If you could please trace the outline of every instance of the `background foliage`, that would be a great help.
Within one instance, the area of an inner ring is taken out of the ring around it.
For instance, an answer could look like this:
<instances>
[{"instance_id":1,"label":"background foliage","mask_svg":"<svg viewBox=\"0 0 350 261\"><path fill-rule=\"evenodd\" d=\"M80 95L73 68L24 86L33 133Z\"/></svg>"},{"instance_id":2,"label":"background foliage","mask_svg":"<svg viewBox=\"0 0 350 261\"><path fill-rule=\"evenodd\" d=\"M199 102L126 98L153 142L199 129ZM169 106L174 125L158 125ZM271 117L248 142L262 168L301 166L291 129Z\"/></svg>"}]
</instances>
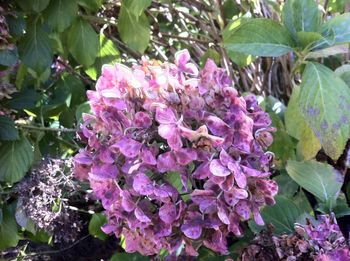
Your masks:
<instances>
[{"instance_id":1,"label":"background foliage","mask_svg":"<svg viewBox=\"0 0 350 261\"><path fill-rule=\"evenodd\" d=\"M249 1L219 0L152 1L148 0L23 0L7 1L1 0L0 12L0 180L1 184L0 239L0 249L4 250L19 244L16 255L23 256L32 254L25 249L29 241L52 243L49 235L18 221L16 184L31 172L31 168L43 158L68 158L76 153L81 146L76 135L83 112L89 112L89 106L86 102L86 90L92 89L101 71L102 64L120 62L130 65L144 55L162 61L171 60L177 50L187 48L192 55L194 62L201 66L210 58L227 70L237 90L243 93L252 92L260 96L261 106L270 113L276 131L274 135L274 144L269 148L275 155L274 177L280 185L280 196L275 206L264 208L263 215L265 222L275 225L275 233L290 232L297 221L303 216L334 212L344 233L348 236L349 226L346 221L350 214L349 202L350 192L348 167L350 163L347 145L350 133L350 68L349 64L350 21L349 0L335 1L296 0L282 1L273 0ZM80 200L70 202L71 206L81 212L86 212L84 217L91 220L88 230L90 234L102 240L108 238L99 229L104 220L99 203L83 200L81 195ZM231 245L232 256L237 255L239 248L250 240L248 236L238 241L234 239ZM263 229L253 223L249 223L246 234ZM204 249L201 253L203 258L213 258L214 254ZM111 260L125 260L125 253L117 253ZM86 184L79 184L82 196L87 192ZM127 255L131 260L140 260L138 256ZM122 241L115 249L122 250Z\"/></svg>"}]
</instances>

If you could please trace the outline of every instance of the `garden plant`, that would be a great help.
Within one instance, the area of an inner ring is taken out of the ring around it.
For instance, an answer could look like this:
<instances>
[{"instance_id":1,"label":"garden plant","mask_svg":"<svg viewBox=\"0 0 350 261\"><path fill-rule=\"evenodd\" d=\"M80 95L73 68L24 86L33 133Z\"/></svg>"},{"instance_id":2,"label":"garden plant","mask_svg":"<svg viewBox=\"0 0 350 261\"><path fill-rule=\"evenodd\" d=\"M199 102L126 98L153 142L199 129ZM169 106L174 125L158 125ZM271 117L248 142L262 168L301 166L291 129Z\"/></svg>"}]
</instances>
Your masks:
<instances>
[{"instance_id":1,"label":"garden plant","mask_svg":"<svg viewBox=\"0 0 350 261\"><path fill-rule=\"evenodd\" d=\"M182 0L0 0L0 257L5 260L223 260L253 261L291 260L343 261L350 260L349 238L350 224L350 52L350 0Z\"/></svg>"}]
</instances>

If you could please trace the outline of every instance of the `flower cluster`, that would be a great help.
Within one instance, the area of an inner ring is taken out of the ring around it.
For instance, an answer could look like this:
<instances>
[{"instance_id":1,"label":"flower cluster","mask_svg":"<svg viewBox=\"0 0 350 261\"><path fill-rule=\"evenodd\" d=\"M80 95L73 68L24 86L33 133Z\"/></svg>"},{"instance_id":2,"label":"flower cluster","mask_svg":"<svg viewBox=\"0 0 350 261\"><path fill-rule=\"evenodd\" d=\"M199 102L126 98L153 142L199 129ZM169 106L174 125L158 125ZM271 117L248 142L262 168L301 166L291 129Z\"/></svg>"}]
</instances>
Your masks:
<instances>
[{"instance_id":1,"label":"flower cluster","mask_svg":"<svg viewBox=\"0 0 350 261\"><path fill-rule=\"evenodd\" d=\"M276 183L269 179L272 159L272 154L264 150L272 143L272 139L269 116L259 106L254 96L241 97L233 87L229 78L223 69L217 67L213 61L208 60L203 69L199 72L196 66L190 62L190 55L186 49L175 54L175 63L163 63L143 59L140 65L134 65L132 69L120 64L102 66L102 76L97 80L96 91L88 91L87 95L92 109L92 114L83 114L84 122L80 135L88 145L75 156L75 173L78 178L88 180L97 198L101 200L109 221L103 229L106 233L115 233L116 237L125 236L126 252L139 252L144 255L154 255L164 248L171 254L181 250L188 255L196 256L198 248L203 245L221 254L227 254L227 237L231 235L241 236L243 232L240 223L253 217L257 224L264 224L259 211L266 204L273 205L278 188Z\"/></svg>"},{"instance_id":2,"label":"flower cluster","mask_svg":"<svg viewBox=\"0 0 350 261\"><path fill-rule=\"evenodd\" d=\"M306 225L295 224L295 233L291 235L272 236L271 233L264 231L260 233L246 249L242 252L240 260L244 261L257 260L265 261L274 260L297 260L332 261L350 261L350 251L345 239L340 230L333 215L329 216L323 215L316 221L312 222L308 219Z\"/></svg>"},{"instance_id":3,"label":"flower cluster","mask_svg":"<svg viewBox=\"0 0 350 261\"><path fill-rule=\"evenodd\" d=\"M21 181L18 185L16 189L19 195L17 206L18 209L35 224L36 228L44 230L53 236L55 242L74 242L78 237L83 225L78 216L74 211L69 209L63 198L68 197L70 193L74 191L75 187L72 178L72 160L48 159L33 169L29 176ZM23 219L16 215L17 222L21 225ZM64 173L67 169L69 173Z\"/></svg>"}]
</instances>

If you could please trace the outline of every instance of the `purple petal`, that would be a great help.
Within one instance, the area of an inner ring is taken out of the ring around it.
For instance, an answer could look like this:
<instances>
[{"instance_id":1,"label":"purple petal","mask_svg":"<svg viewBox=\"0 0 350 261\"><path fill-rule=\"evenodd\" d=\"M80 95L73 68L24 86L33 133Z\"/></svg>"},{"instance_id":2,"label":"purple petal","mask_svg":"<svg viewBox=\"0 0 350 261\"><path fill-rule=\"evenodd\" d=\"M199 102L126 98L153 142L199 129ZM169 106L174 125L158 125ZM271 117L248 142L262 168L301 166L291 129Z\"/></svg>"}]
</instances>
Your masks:
<instances>
[{"instance_id":1,"label":"purple petal","mask_svg":"<svg viewBox=\"0 0 350 261\"><path fill-rule=\"evenodd\" d=\"M251 217L250 216L251 211L249 202L245 200L240 200L235 206L235 210L238 215L239 215L244 219L242 220L247 220Z\"/></svg>"},{"instance_id":2,"label":"purple petal","mask_svg":"<svg viewBox=\"0 0 350 261\"><path fill-rule=\"evenodd\" d=\"M230 127L224 121L219 118L215 116L208 116L206 120L206 124L208 127L208 128L212 133L213 134L217 136L225 136L227 133Z\"/></svg>"},{"instance_id":3,"label":"purple petal","mask_svg":"<svg viewBox=\"0 0 350 261\"><path fill-rule=\"evenodd\" d=\"M200 180L208 178L211 173L209 167L209 162L202 162L204 163L200 164L192 174L192 177L196 179L200 179Z\"/></svg>"},{"instance_id":4,"label":"purple petal","mask_svg":"<svg viewBox=\"0 0 350 261\"><path fill-rule=\"evenodd\" d=\"M92 159L91 157L88 153L88 152L82 149L80 149L78 155L77 153L74 157L74 161L80 164L85 165L91 165L92 163Z\"/></svg>"},{"instance_id":5,"label":"purple petal","mask_svg":"<svg viewBox=\"0 0 350 261\"><path fill-rule=\"evenodd\" d=\"M194 239L198 239L201 235L202 231L202 227L200 225L196 224L183 224L181 227L181 231L189 238Z\"/></svg>"},{"instance_id":6,"label":"purple petal","mask_svg":"<svg viewBox=\"0 0 350 261\"><path fill-rule=\"evenodd\" d=\"M186 49L182 49L184 50L181 50L175 53L175 64L178 66L184 67L189 61L190 59L190 55L188 50Z\"/></svg>"},{"instance_id":7,"label":"purple petal","mask_svg":"<svg viewBox=\"0 0 350 261\"><path fill-rule=\"evenodd\" d=\"M135 176L133 182L133 187L135 191L142 195L146 195L147 196L152 194L154 189L152 182L149 177L144 174L140 172L136 175Z\"/></svg>"},{"instance_id":8,"label":"purple petal","mask_svg":"<svg viewBox=\"0 0 350 261\"><path fill-rule=\"evenodd\" d=\"M141 143L129 138L122 138L122 139L115 144L115 145L125 157L129 158L133 158L137 156L139 153L142 146L142 144Z\"/></svg>"},{"instance_id":9,"label":"purple petal","mask_svg":"<svg viewBox=\"0 0 350 261\"><path fill-rule=\"evenodd\" d=\"M161 124L173 124L177 122L177 120L174 113L172 109L168 108L163 109L163 108L158 107L156 108L156 112L155 119Z\"/></svg>"},{"instance_id":10,"label":"purple petal","mask_svg":"<svg viewBox=\"0 0 350 261\"><path fill-rule=\"evenodd\" d=\"M174 204L170 203L168 204L164 204L159 210L159 215L160 219L166 223L166 224L170 224L175 221L176 217L176 208Z\"/></svg>"},{"instance_id":11,"label":"purple petal","mask_svg":"<svg viewBox=\"0 0 350 261\"><path fill-rule=\"evenodd\" d=\"M165 152L167 153L160 154L157 159L157 170L162 173L172 170L176 169L176 161L175 157L172 152Z\"/></svg>"},{"instance_id":12,"label":"purple petal","mask_svg":"<svg viewBox=\"0 0 350 261\"><path fill-rule=\"evenodd\" d=\"M184 148L174 151L174 152L177 162L181 165L185 166L197 159L197 154L195 150L190 148Z\"/></svg>"},{"instance_id":13,"label":"purple petal","mask_svg":"<svg viewBox=\"0 0 350 261\"><path fill-rule=\"evenodd\" d=\"M144 222L151 222L151 220L140 208L136 208L134 212L135 216L139 221Z\"/></svg>"},{"instance_id":14,"label":"purple petal","mask_svg":"<svg viewBox=\"0 0 350 261\"><path fill-rule=\"evenodd\" d=\"M137 127L149 128L152 124L152 120L148 113L144 112L138 112L135 114L134 123Z\"/></svg>"},{"instance_id":15,"label":"purple petal","mask_svg":"<svg viewBox=\"0 0 350 261\"><path fill-rule=\"evenodd\" d=\"M216 176L223 177L230 175L231 173L226 167L222 165L220 161L217 159L215 159L211 161L210 166L210 170L212 174Z\"/></svg>"}]
</instances>

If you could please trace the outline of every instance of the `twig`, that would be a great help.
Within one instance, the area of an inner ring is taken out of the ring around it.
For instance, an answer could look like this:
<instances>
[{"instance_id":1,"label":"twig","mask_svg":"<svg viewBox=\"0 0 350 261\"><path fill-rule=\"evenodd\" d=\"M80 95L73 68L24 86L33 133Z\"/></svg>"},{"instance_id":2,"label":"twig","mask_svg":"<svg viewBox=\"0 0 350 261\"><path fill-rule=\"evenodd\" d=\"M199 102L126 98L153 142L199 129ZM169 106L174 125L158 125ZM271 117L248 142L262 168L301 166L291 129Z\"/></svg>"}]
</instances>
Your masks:
<instances>
[{"instance_id":1,"label":"twig","mask_svg":"<svg viewBox=\"0 0 350 261\"><path fill-rule=\"evenodd\" d=\"M15 123L15 127L16 126L19 128L32 130L45 131L62 132L77 132L78 130L78 129L60 128L43 127L30 125L19 123Z\"/></svg>"},{"instance_id":2,"label":"twig","mask_svg":"<svg viewBox=\"0 0 350 261\"><path fill-rule=\"evenodd\" d=\"M203 40L189 37L185 37L179 36L174 35L160 32L162 36L170 38L178 39L182 40L189 41L197 42L207 44L211 43L211 41Z\"/></svg>"},{"instance_id":3,"label":"twig","mask_svg":"<svg viewBox=\"0 0 350 261\"><path fill-rule=\"evenodd\" d=\"M67 247L60 249L56 250L46 251L34 253L26 253L26 256L35 256L39 255L39 256L51 254L55 254L59 253L64 252L70 249L76 245L83 241L87 238L91 236L90 234L89 234L85 236L74 242L74 243Z\"/></svg>"}]
</instances>

